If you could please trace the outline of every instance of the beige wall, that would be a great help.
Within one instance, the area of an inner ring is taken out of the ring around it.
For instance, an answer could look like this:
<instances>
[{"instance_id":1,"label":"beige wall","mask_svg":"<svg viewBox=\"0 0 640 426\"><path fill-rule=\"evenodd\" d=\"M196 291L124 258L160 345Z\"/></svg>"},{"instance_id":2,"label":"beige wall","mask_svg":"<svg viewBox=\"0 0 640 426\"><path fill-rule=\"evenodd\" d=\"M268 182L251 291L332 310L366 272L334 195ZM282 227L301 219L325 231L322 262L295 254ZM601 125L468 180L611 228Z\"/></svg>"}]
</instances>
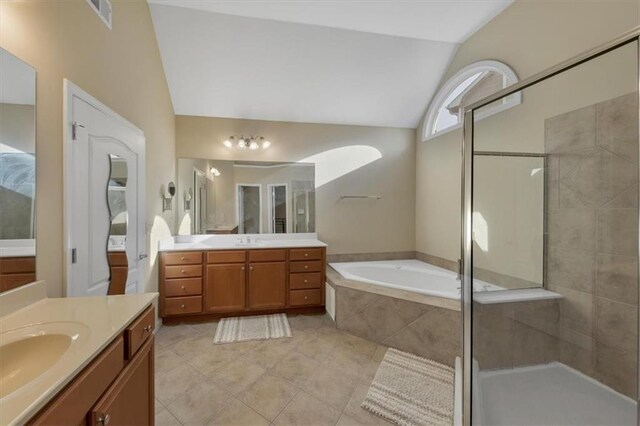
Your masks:
<instances>
[{"instance_id":1,"label":"beige wall","mask_svg":"<svg viewBox=\"0 0 640 426\"><path fill-rule=\"evenodd\" d=\"M329 253L345 253L413 251L415 247L415 130L409 129L276 122L183 116L176 116L176 156L180 158L200 158L269 161L300 161L314 155L321 155L316 164L316 181L334 178L316 189L316 219L318 236L329 244ZM221 142L232 134L263 135L272 141L272 147L265 151L241 152L225 148ZM356 164L376 149L381 158L350 171L349 165ZM361 195L381 195L381 200L338 200L340 195Z\"/></svg>"},{"instance_id":2,"label":"beige wall","mask_svg":"<svg viewBox=\"0 0 640 426\"><path fill-rule=\"evenodd\" d=\"M568 58L609 40L639 23L639 4L634 1L582 2L547 1L543 2L519 0L461 45L444 79L443 83L460 69L476 61L491 59L502 61L514 68L520 78L526 78ZM417 144L416 185L416 247L418 251L453 260L460 258L460 169L462 130L456 130L423 143L419 139ZM506 150L530 150L540 152L544 143L544 118L630 92L623 78L617 83L615 75L595 72L581 74L583 80L571 82L566 79L536 91L532 97L525 92L523 104L485 122L479 128L487 137L488 142L479 149ZM542 110L550 99L553 103L553 110ZM538 111L535 117L527 116L531 111ZM562 94L556 93L559 86L565 90ZM514 125L507 128L503 125L510 122ZM623 59L619 64L630 64Z\"/></svg>"},{"instance_id":3,"label":"beige wall","mask_svg":"<svg viewBox=\"0 0 640 426\"><path fill-rule=\"evenodd\" d=\"M0 40L1 46L33 66L37 73L37 242L38 246L37 277L47 281L49 296L63 295L63 195L62 191L63 173L62 161L63 157L62 129L63 79L67 78L97 98L145 132L147 166L146 171L147 213L150 261L146 286L148 290L157 288L157 268L155 264L157 240L168 236L173 228L173 217L162 213L160 186L174 179L175 120L147 3L143 0L113 1L113 30L109 30L100 20L85 0L49 1L26 0L18 2L0 1Z\"/></svg>"}]
</instances>

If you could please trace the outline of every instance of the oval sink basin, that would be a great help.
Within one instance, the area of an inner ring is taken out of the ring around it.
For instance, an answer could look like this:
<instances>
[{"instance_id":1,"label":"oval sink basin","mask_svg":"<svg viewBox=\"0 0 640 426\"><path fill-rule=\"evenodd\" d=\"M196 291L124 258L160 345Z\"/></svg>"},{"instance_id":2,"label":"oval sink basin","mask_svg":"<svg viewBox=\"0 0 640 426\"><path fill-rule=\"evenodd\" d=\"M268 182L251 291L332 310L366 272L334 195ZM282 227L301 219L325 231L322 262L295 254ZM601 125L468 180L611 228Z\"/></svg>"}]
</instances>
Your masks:
<instances>
[{"instance_id":1,"label":"oval sink basin","mask_svg":"<svg viewBox=\"0 0 640 426\"><path fill-rule=\"evenodd\" d=\"M79 323L62 322L40 324L23 327L0 334L0 399L11 394L44 374L60 360L63 356L87 331L86 327Z\"/></svg>"}]
</instances>

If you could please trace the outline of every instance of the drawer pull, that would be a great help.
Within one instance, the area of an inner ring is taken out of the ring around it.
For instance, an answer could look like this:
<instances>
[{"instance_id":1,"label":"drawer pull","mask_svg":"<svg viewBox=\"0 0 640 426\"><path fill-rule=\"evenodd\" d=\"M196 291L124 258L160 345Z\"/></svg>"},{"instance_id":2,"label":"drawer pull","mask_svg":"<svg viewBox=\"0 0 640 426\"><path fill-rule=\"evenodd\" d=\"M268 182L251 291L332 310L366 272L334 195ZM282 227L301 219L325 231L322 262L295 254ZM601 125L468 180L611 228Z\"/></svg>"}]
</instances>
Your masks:
<instances>
[{"instance_id":1,"label":"drawer pull","mask_svg":"<svg viewBox=\"0 0 640 426\"><path fill-rule=\"evenodd\" d=\"M181 287L182 290L185 290L185 286L183 284Z\"/></svg>"},{"instance_id":2,"label":"drawer pull","mask_svg":"<svg viewBox=\"0 0 640 426\"><path fill-rule=\"evenodd\" d=\"M185 259L184 255L182 258L181 256L181 261L184 261Z\"/></svg>"},{"instance_id":3,"label":"drawer pull","mask_svg":"<svg viewBox=\"0 0 640 426\"><path fill-rule=\"evenodd\" d=\"M307 253L305 253L304 256L307 257L310 255Z\"/></svg>"},{"instance_id":4,"label":"drawer pull","mask_svg":"<svg viewBox=\"0 0 640 426\"><path fill-rule=\"evenodd\" d=\"M308 296L304 296L304 299L307 300L308 300Z\"/></svg>"},{"instance_id":5,"label":"drawer pull","mask_svg":"<svg viewBox=\"0 0 640 426\"><path fill-rule=\"evenodd\" d=\"M308 265L304 265L304 269L308 269Z\"/></svg>"},{"instance_id":6,"label":"drawer pull","mask_svg":"<svg viewBox=\"0 0 640 426\"><path fill-rule=\"evenodd\" d=\"M252 266L250 266L250 270L254 270L254 267Z\"/></svg>"},{"instance_id":7,"label":"drawer pull","mask_svg":"<svg viewBox=\"0 0 640 426\"><path fill-rule=\"evenodd\" d=\"M304 283L308 283L308 280L306 279L305 278Z\"/></svg>"},{"instance_id":8,"label":"drawer pull","mask_svg":"<svg viewBox=\"0 0 640 426\"><path fill-rule=\"evenodd\" d=\"M181 308L184 309L185 307L184 303L183 305L182 303Z\"/></svg>"},{"instance_id":9,"label":"drawer pull","mask_svg":"<svg viewBox=\"0 0 640 426\"><path fill-rule=\"evenodd\" d=\"M146 325L148 326L144 327L144 331L148 333L150 333L152 330L152 326L150 325Z\"/></svg>"},{"instance_id":10,"label":"drawer pull","mask_svg":"<svg viewBox=\"0 0 640 426\"><path fill-rule=\"evenodd\" d=\"M243 266L242 265L241 270L245 270L245 267Z\"/></svg>"},{"instance_id":11,"label":"drawer pull","mask_svg":"<svg viewBox=\"0 0 640 426\"><path fill-rule=\"evenodd\" d=\"M182 268L181 273L184 274L185 272L184 268L183 270Z\"/></svg>"},{"instance_id":12,"label":"drawer pull","mask_svg":"<svg viewBox=\"0 0 640 426\"><path fill-rule=\"evenodd\" d=\"M110 421L110 415L108 414L104 414L106 415L101 414L97 420L97 423L101 425L108 425Z\"/></svg>"}]
</instances>

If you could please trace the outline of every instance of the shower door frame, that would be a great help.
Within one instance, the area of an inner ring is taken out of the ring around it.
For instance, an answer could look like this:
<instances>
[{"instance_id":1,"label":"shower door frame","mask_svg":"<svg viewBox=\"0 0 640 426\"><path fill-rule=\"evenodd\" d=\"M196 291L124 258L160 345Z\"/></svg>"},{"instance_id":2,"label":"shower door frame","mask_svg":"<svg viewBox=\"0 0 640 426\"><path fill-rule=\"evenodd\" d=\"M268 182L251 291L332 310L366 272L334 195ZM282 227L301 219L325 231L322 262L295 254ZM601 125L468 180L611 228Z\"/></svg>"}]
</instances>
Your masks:
<instances>
[{"instance_id":1,"label":"shower door frame","mask_svg":"<svg viewBox=\"0 0 640 426\"><path fill-rule=\"evenodd\" d=\"M473 360L472 343L472 310L473 296L472 245L473 179L474 133L474 114L476 110L507 96L511 95L606 54L633 42L638 42L636 55L639 105L640 105L640 26L633 29L602 45L576 56L537 74L499 91L464 108L462 160L462 194L461 201L462 216L461 231L462 286L461 309L463 314L462 329L463 365L463 425L471 426L472 406L472 364ZM636 397L638 403L637 424L640 426L640 351L638 351L637 367L638 383L638 393ZM638 252L640 255L640 234L638 240ZM640 107L638 107L638 116L640 124ZM640 315L638 315L639 327L640 331ZM640 233L640 214L638 220ZM636 336L636 345L638 345L638 336ZM640 293L638 304L640 308Z\"/></svg>"}]
</instances>

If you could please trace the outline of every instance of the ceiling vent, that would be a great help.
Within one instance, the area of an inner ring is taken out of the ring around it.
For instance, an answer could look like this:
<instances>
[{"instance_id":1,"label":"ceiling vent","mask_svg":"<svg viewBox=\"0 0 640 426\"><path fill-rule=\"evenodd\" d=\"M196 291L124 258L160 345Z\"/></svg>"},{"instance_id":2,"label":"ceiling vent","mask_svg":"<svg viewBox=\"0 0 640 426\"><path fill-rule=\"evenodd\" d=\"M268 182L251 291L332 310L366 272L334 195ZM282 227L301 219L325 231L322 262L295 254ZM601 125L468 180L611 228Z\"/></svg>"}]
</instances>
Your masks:
<instances>
[{"instance_id":1,"label":"ceiling vent","mask_svg":"<svg viewBox=\"0 0 640 426\"><path fill-rule=\"evenodd\" d=\"M110 0L86 0L92 8L98 15L105 24L110 30L112 27L112 6Z\"/></svg>"}]
</instances>

